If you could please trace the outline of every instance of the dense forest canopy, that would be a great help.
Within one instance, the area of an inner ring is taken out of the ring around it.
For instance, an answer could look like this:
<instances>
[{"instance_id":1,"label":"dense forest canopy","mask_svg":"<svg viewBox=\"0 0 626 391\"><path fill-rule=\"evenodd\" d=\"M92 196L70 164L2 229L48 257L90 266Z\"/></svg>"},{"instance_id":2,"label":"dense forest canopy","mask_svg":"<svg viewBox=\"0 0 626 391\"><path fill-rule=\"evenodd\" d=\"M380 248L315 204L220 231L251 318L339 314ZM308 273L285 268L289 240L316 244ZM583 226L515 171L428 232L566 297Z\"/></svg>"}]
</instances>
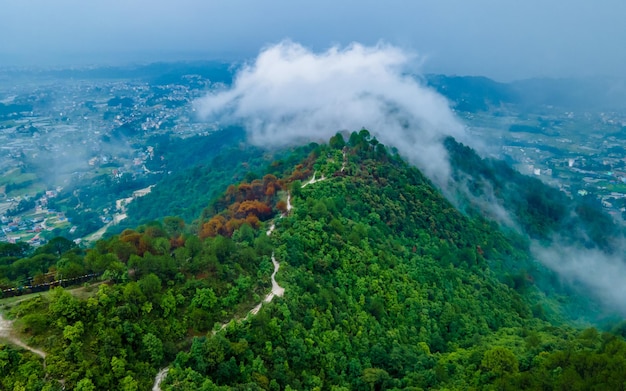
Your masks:
<instances>
[{"instance_id":1,"label":"dense forest canopy","mask_svg":"<svg viewBox=\"0 0 626 391\"><path fill-rule=\"evenodd\" d=\"M462 206L472 208L471 196L480 197L486 196L497 202L521 227L522 231L534 239L546 241L557 235L562 239L570 243L581 243L585 247L591 248L596 247L604 251L613 252L620 250L620 245L624 238L624 229L615 223L611 217L603 211L599 200L592 197L572 199L559 190L546 185L537 178L522 175L500 160L481 158L469 147L448 138L445 143L451 157L454 178L457 183L464 183L469 194L460 191L456 194ZM480 213L489 212L480 209Z\"/></svg>"},{"instance_id":2,"label":"dense forest canopy","mask_svg":"<svg viewBox=\"0 0 626 391\"><path fill-rule=\"evenodd\" d=\"M592 306L531 256L528 239L522 233L502 227L468 206L462 214L418 171L362 130L345 139L340 133L324 145L313 144L294 150L292 155L273 162L266 170L225 186L192 222L173 216L125 230L86 249L59 238L36 250L22 244L0 246L0 270L3 286L10 287L21 281L90 274L97 280L77 289L58 288L3 305L21 339L45 352L45 359L9 344L0 345L0 384L2 389L150 390L159 368L170 368L161 390L258 389L262 390L483 389L621 389L626 379L626 343L623 323L615 323L606 330L573 328L567 306L585 309ZM520 188L496 187L509 168L481 160L461 145L448 141L454 166L477 180L469 188L479 194L481 181L490 180L498 194L518 210L525 232L539 239L578 223L568 219L567 207L552 204L554 194L538 181L523 182ZM246 315L270 290L274 259L281 264L276 278L286 293L264 304L256 315ZM586 231L590 245L610 250L611 238L591 227Z\"/></svg>"}]
</instances>

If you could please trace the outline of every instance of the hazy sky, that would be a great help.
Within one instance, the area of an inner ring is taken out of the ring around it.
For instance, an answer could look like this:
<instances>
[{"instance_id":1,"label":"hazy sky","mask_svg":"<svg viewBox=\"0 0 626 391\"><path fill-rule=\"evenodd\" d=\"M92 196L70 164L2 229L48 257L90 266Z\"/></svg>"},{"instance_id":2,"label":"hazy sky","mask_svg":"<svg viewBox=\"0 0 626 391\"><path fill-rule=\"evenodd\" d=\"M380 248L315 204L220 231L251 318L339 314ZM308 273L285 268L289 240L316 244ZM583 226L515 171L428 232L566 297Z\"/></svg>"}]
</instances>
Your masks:
<instances>
[{"instance_id":1,"label":"hazy sky","mask_svg":"<svg viewBox=\"0 0 626 391\"><path fill-rule=\"evenodd\" d=\"M626 56L623 40L626 36L626 1L620 0L507 0L388 0L384 1L298 0L88 0L0 0L0 65L14 65L20 63L59 64L129 60L215 57L252 58L264 46L288 38L316 50L323 50L334 44L344 45L354 41L370 45L382 40L417 53L425 60L423 69L428 72L485 75L504 80L531 76L624 75Z\"/></svg>"}]
</instances>

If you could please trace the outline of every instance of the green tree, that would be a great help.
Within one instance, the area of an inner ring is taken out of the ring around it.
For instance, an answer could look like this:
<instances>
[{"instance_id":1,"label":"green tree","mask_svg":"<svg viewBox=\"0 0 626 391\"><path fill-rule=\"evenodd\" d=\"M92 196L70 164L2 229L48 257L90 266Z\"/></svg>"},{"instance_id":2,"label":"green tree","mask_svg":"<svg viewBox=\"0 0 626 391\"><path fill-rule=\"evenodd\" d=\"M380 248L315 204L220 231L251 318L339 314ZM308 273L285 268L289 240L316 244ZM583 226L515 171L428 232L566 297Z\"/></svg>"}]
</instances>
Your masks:
<instances>
[{"instance_id":1,"label":"green tree","mask_svg":"<svg viewBox=\"0 0 626 391\"><path fill-rule=\"evenodd\" d=\"M168 216L164 218L163 223L165 229L168 236L174 238L179 236L182 234L185 227L185 223L183 219L179 217L175 216Z\"/></svg>"},{"instance_id":2,"label":"green tree","mask_svg":"<svg viewBox=\"0 0 626 391\"><path fill-rule=\"evenodd\" d=\"M336 136L331 137L329 141L329 145L331 148L338 149L342 149L345 145L345 141L343 137L340 133L338 133L334 135Z\"/></svg>"},{"instance_id":3,"label":"green tree","mask_svg":"<svg viewBox=\"0 0 626 391\"><path fill-rule=\"evenodd\" d=\"M506 348L498 346L486 351L481 362L481 366L487 371L492 373L500 378L508 374L516 374L519 370L518 365L518 361L513 352Z\"/></svg>"},{"instance_id":4,"label":"green tree","mask_svg":"<svg viewBox=\"0 0 626 391\"><path fill-rule=\"evenodd\" d=\"M142 338L142 343L147 356L151 363L155 365L160 365L163 359L163 345L161 340L152 333L146 333Z\"/></svg>"},{"instance_id":5,"label":"green tree","mask_svg":"<svg viewBox=\"0 0 626 391\"><path fill-rule=\"evenodd\" d=\"M214 292L211 288L198 288L191 302L192 306L197 308L202 309L209 311L215 306L217 302L217 298Z\"/></svg>"},{"instance_id":6,"label":"green tree","mask_svg":"<svg viewBox=\"0 0 626 391\"><path fill-rule=\"evenodd\" d=\"M385 370L378 368L367 368L363 370L362 377L363 381L369 385L371 390L380 390L385 388L386 382L390 379L389 375Z\"/></svg>"},{"instance_id":7,"label":"green tree","mask_svg":"<svg viewBox=\"0 0 626 391\"><path fill-rule=\"evenodd\" d=\"M137 391L139 388L138 382L136 380L135 381L131 375L128 375L121 380L120 385L120 390L123 391Z\"/></svg>"},{"instance_id":8,"label":"green tree","mask_svg":"<svg viewBox=\"0 0 626 391\"><path fill-rule=\"evenodd\" d=\"M162 287L160 278L153 273L151 273L141 278L138 282L139 286L142 292L149 300L153 300L160 294Z\"/></svg>"},{"instance_id":9,"label":"green tree","mask_svg":"<svg viewBox=\"0 0 626 391\"><path fill-rule=\"evenodd\" d=\"M86 378L82 378L76 385L75 390L78 391L94 391L97 389L91 380L92 379Z\"/></svg>"}]
</instances>

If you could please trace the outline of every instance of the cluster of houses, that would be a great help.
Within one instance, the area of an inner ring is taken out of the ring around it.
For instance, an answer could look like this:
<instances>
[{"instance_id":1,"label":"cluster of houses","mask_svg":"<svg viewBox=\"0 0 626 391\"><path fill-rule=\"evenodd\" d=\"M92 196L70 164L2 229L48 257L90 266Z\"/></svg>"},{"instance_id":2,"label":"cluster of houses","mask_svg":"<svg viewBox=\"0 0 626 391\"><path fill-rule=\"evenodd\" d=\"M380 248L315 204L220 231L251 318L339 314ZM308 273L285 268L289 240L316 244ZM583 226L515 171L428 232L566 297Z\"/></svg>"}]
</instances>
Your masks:
<instances>
[{"instance_id":1,"label":"cluster of houses","mask_svg":"<svg viewBox=\"0 0 626 391\"><path fill-rule=\"evenodd\" d=\"M59 189L46 191L37 201L34 214L26 216L14 216L0 215L0 241L14 243L20 241L25 241L34 246L38 246L44 243L44 239L39 234L43 231L50 228L46 226L46 221L54 216L56 223L63 223L68 220L64 214L47 208L48 204L48 200L57 196Z\"/></svg>"}]
</instances>

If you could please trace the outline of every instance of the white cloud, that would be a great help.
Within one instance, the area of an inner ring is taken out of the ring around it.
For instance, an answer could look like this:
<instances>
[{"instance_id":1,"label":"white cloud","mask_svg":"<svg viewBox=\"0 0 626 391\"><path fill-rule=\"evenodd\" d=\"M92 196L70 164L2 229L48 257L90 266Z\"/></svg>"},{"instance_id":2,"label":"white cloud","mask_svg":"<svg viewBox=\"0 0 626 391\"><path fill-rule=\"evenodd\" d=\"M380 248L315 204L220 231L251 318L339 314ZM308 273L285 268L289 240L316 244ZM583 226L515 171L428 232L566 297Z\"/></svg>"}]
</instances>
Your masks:
<instances>
[{"instance_id":1,"label":"white cloud","mask_svg":"<svg viewBox=\"0 0 626 391\"><path fill-rule=\"evenodd\" d=\"M230 88L212 92L194 103L202 118L226 124L242 124L247 130L251 143L266 146L282 146L310 141L326 141L339 130L357 131L365 127L384 144L396 147L398 151L438 184L443 185L449 176L449 165L446 152L440 141L447 135L464 138L464 129L451 110L445 98L407 74L417 57L399 48L384 44L369 47L354 43L344 48L333 47L322 53L315 53L296 43L284 41L262 51L254 62L242 67Z\"/></svg>"},{"instance_id":2,"label":"white cloud","mask_svg":"<svg viewBox=\"0 0 626 391\"><path fill-rule=\"evenodd\" d=\"M447 153L441 142L446 135L451 135L467 144L467 134L443 97L408 74L417 57L394 46L382 44L370 47L354 44L344 48L333 47L323 53L315 53L298 44L286 41L267 48L252 62L239 71L231 87L214 91L194 103L202 118L224 124L241 124L247 129L250 140L254 144L271 147L314 141L326 141L339 130L359 130L364 127L384 144L396 147L400 153L419 168L450 195L456 190L464 193L489 216L508 226L517 227L516 223L498 201L490 187L485 185L485 194L479 199L472 197L463 180L449 188L450 170ZM626 268L622 261L595 250L582 250L556 244L548 249L534 244L531 251L538 259L574 284L582 284L609 306L626 314Z\"/></svg>"},{"instance_id":3,"label":"white cloud","mask_svg":"<svg viewBox=\"0 0 626 391\"><path fill-rule=\"evenodd\" d=\"M532 253L544 264L552 269L571 284L576 285L582 284L587 289L589 294L598 298L608 307L618 311L621 315L626 315L626 266L623 259L617 255L611 256L599 250L579 248L556 243L552 244L548 249L534 242L531 247Z\"/></svg>"}]
</instances>

